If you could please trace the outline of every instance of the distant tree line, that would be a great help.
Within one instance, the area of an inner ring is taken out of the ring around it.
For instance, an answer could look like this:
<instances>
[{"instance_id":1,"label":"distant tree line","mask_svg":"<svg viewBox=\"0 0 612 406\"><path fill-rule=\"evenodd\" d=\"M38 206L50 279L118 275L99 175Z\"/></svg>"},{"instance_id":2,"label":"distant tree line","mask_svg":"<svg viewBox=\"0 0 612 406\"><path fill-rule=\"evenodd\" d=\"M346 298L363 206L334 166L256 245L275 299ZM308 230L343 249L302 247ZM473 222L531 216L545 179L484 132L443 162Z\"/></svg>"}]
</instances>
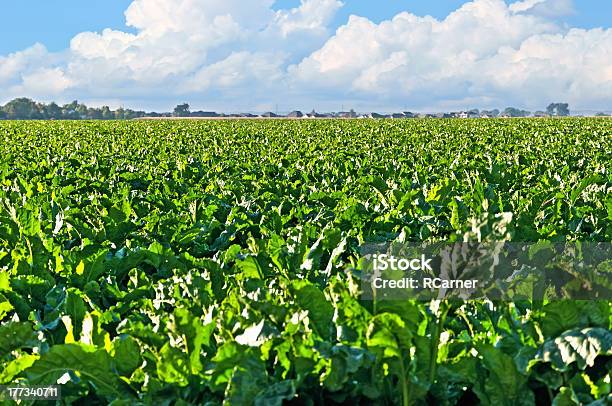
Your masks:
<instances>
[{"instance_id":1,"label":"distant tree line","mask_svg":"<svg viewBox=\"0 0 612 406\"><path fill-rule=\"evenodd\" d=\"M530 111L520 109L512 107L508 107L503 111L502 115L510 117L527 117L532 114L531 113Z\"/></svg>"},{"instance_id":2,"label":"distant tree line","mask_svg":"<svg viewBox=\"0 0 612 406\"><path fill-rule=\"evenodd\" d=\"M120 108L112 110L107 106L96 108L87 106L76 101L61 106L53 102L47 104L34 101L28 98L17 98L0 107L0 119L19 120L80 120L84 119L97 120L118 120L150 117L257 117L251 114L236 114L228 115L207 111L190 111L190 106L186 103L177 105L172 112L164 113L149 112ZM537 117L570 116L569 104L565 103L552 103L543 111L532 112L512 107L509 107L502 111L497 109L480 111L475 109L466 112L444 113L423 116L442 117L525 117L533 116ZM312 116L344 117L345 113L316 114L313 110ZM409 117L422 116L410 113L388 115L392 117L409 114ZM370 115L382 118L386 116L373 113ZM295 112L288 115L290 118L294 113L298 113L301 118L302 112ZM352 111L351 117L357 117L356 112ZM267 113L262 116L272 116L272 113Z\"/></svg>"},{"instance_id":3,"label":"distant tree line","mask_svg":"<svg viewBox=\"0 0 612 406\"><path fill-rule=\"evenodd\" d=\"M561 117L570 116L569 103L552 103L546 108L546 112L542 111L531 112L526 110L522 110L517 108L511 107L506 108L501 114L502 116L511 117L526 117L530 116L541 117L547 116L554 117L554 116Z\"/></svg>"},{"instance_id":4,"label":"distant tree line","mask_svg":"<svg viewBox=\"0 0 612 406\"><path fill-rule=\"evenodd\" d=\"M107 106L97 108L89 107L76 101L61 106L53 102L48 104L37 102L27 98L17 98L0 107L0 119L31 120L39 119L56 120L79 120L83 119L100 120L125 119L130 119L149 116L161 116L160 114L121 108L112 110Z\"/></svg>"},{"instance_id":5,"label":"distant tree line","mask_svg":"<svg viewBox=\"0 0 612 406\"><path fill-rule=\"evenodd\" d=\"M47 104L35 101L28 98L17 98L0 107L0 119L15 120L117 120L132 119L146 117L207 117L217 115L213 112L195 111L191 112L187 103L177 105L172 113L159 113L153 112L137 111L130 109L119 108L115 110L111 110L108 106L98 107L89 107L76 101L61 106L53 102Z\"/></svg>"}]
</instances>

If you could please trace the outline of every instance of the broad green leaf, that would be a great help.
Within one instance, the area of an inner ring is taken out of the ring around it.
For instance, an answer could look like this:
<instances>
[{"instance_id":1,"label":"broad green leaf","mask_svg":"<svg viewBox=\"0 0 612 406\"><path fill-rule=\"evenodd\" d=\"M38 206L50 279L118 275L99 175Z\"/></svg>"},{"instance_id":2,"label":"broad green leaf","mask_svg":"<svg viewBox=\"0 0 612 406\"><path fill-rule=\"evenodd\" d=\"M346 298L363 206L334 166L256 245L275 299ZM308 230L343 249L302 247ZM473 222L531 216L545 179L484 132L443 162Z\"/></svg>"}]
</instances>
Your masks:
<instances>
[{"instance_id":1,"label":"broad green leaf","mask_svg":"<svg viewBox=\"0 0 612 406\"><path fill-rule=\"evenodd\" d=\"M0 372L0 384L9 384L13 383L15 378L23 371L31 366L39 357L38 355L34 354L20 354L17 358L5 364Z\"/></svg>"},{"instance_id":2,"label":"broad green leaf","mask_svg":"<svg viewBox=\"0 0 612 406\"><path fill-rule=\"evenodd\" d=\"M593 366L596 358L600 356L612 355L612 331L602 328L585 328L587 329L569 331L554 339L547 340L540 349L533 363L534 364L538 362L550 363L555 370L563 372L570 370L575 362L577 367L583 370L589 366Z\"/></svg>"},{"instance_id":3,"label":"broad green leaf","mask_svg":"<svg viewBox=\"0 0 612 406\"><path fill-rule=\"evenodd\" d=\"M568 387L562 387L558 393L553 400L552 405L555 406L578 406L583 404L578 398L572 389Z\"/></svg>"},{"instance_id":4,"label":"broad green leaf","mask_svg":"<svg viewBox=\"0 0 612 406\"><path fill-rule=\"evenodd\" d=\"M485 404L494 405L535 405L535 400L533 394L529 389L527 385L527 378L519 373L513 358L498 349L488 345L480 345L477 350L482 357L482 363L488 372L488 376L485 380L484 387L484 393L479 393L480 400Z\"/></svg>"},{"instance_id":5,"label":"broad green leaf","mask_svg":"<svg viewBox=\"0 0 612 406\"><path fill-rule=\"evenodd\" d=\"M91 384L96 393L111 398L122 397L129 393L124 386L112 368L111 358L105 350L97 350L92 347L80 344L53 345L48 353L44 354L29 368L25 372L29 383L33 385L52 385L57 383L58 379L68 372L75 373L81 381Z\"/></svg>"},{"instance_id":6,"label":"broad green leaf","mask_svg":"<svg viewBox=\"0 0 612 406\"><path fill-rule=\"evenodd\" d=\"M295 290L295 299L298 305L303 309L308 310L309 316L317 331L323 338L329 338L332 333L332 320L334 313L333 307L326 298L323 292L314 285L304 282L294 283Z\"/></svg>"},{"instance_id":7,"label":"broad green leaf","mask_svg":"<svg viewBox=\"0 0 612 406\"><path fill-rule=\"evenodd\" d=\"M16 349L23 348L31 348L38 345L37 335L33 328L32 324L28 322L10 322L5 324L0 325L0 357Z\"/></svg>"},{"instance_id":8,"label":"broad green leaf","mask_svg":"<svg viewBox=\"0 0 612 406\"><path fill-rule=\"evenodd\" d=\"M181 386L188 386L190 374L189 360L187 356L184 352L177 348L172 347L168 342L160 349L159 358L157 364L157 372L161 380L167 383L174 384Z\"/></svg>"},{"instance_id":9,"label":"broad green leaf","mask_svg":"<svg viewBox=\"0 0 612 406\"><path fill-rule=\"evenodd\" d=\"M292 380L288 380L284 381L281 381L268 386L256 396L254 402L256 406L282 406L287 401L291 401L296 395L296 383Z\"/></svg>"},{"instance_id":10,"label":"broad green leaf","mask_svg":"<svg viewBox=\"0 0 612 406\"><path fill-rule=\"evenodd\" d=\"M114 353L112 360L116 370L123 376L129 377L142 363L141 350L136 340L129 336L119 337L113 342Z\"/></svg>"}]
</instances>

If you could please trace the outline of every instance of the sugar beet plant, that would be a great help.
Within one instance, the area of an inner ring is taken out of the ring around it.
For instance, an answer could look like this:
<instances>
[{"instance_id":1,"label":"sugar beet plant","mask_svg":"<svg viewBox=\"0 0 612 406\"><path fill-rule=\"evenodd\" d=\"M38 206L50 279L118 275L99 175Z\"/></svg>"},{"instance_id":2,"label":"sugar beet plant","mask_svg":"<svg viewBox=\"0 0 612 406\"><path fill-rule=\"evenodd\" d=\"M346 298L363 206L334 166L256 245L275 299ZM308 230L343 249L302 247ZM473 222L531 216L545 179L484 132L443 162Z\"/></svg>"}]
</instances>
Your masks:
<instances>
[{"instance_id":1,"label":"sugar beet plant","mask_svg":"<svg viewBox=\"0 0 612 406\"><path fill-rule=\"evenodd\" d=\"M383 121L67 122L3 122L0 126L0 384L33 385L62 384L62 404L249 405L313 404L442 405L607 405L611 400L612 341L610 301L431 301L365 301L360 296L360 246L371 241L457 241L462 240L553 241L612 241L612 122L605 119L566 119L562 120Z\"/></svg>"}]
</instances>

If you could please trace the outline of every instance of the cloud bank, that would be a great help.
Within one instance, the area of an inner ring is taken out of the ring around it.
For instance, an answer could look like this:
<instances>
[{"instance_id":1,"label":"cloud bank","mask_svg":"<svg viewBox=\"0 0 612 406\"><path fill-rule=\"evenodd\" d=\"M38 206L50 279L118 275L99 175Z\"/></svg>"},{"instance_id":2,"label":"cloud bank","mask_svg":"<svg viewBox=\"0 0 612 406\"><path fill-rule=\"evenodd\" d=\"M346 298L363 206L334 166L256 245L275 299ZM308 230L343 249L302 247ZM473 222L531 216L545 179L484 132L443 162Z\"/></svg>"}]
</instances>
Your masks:
<instances>
[{"instance_id":1,"label":"cloud bank","mask_svg":"<svg viewBox=\"0 0 612 406\"><path fill-rule=\"evenodd\" d=\"M404 106L414 109L484 107L514 105L539 109L552 101L566 101L579 108L610 108L612 104L612 29L575 29L558 23L557 18L574 12L572 0L525 0L508 4L502 0L475 0L466 3L443 19L417 16L407 11L377 25L365 17L353 16L333 33L330 26L336 13L343 5L339 0L302 0L300 6L292 9L273 10L274 0L134 0L125 12L126 23L133 32L106 29L100 33L84 32L74 36L65 52L50 53L40 44L0 58L0 86L3 102L13 97L26 96L44 100L65 100L76 98L94 103L113 99L135 107L172 107L173 103L185 100L197 106L221 109L264 110L275 106L332 108L342 104L365 108L388 108Z\"/></svg>"}]
</instances>

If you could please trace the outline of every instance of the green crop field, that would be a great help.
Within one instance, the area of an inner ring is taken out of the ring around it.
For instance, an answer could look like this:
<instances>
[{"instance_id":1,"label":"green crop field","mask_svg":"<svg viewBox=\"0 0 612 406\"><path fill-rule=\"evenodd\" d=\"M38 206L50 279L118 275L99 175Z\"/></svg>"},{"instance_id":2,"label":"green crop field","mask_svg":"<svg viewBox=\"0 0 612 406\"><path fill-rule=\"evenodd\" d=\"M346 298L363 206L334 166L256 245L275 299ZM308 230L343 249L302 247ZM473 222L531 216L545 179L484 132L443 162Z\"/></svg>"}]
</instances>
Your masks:
<instances>
[{"instance_id":1,"label":"green crop field","mask_svg":"<svg viewBox=\"0 0 612 406\"><path fill-rule=\"evenodd\" d=\"M612 120L578 118L530 120L163 121L145 122L0 122L0 384L47 385L62 382L62 404L91 405L279 405L358 404L393 405L608 405L611 400L612 342L610 300L552 301L363 300L360 290L360 247L369 242L414 241L612 242Z\"/></svg>"}]
</instances>

